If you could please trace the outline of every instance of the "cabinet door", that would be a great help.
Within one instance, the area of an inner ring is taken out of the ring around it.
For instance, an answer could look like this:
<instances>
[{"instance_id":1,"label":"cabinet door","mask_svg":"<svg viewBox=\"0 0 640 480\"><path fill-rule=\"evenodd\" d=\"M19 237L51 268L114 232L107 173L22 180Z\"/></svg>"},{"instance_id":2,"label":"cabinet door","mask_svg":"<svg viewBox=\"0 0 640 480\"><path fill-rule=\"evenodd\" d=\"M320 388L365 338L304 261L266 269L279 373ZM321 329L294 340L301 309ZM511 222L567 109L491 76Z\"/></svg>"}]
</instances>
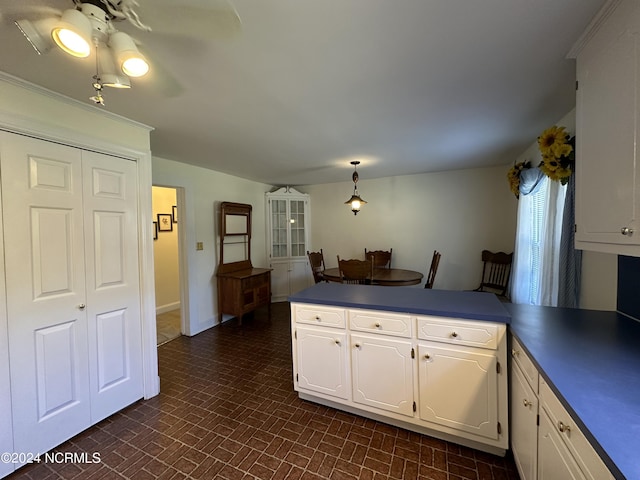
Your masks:
<instances>
[{"instance_id":1,"label":"cabinet door","mask_svg":"<svg viewBox=\"0 0 640 480\"><path fill-rule=\"evenodd\" d=\"M491 439L498 439L498 417L499 407L498 398L497 359L493 351L482 352L461 347L449 346L421 342L418 346L419 356L419 378L420 418L426 421Z\"/></svg>"},{"instance_id":2,"label":"cabinet door","mask_svg":"<svg viewBox=\"0 0 640 480\"><path fill-rule=\"evenodd\" d=\"M539 401L529 385L525 376L516 363L512 361L511 366L510 389L511 419L510 423L511 431L511 445L514 458L521 480L535 480L537 473L537 418Z\"/></svg>"},{"instance_id":3,"label":"cabinet door","mask_svg":"<svg viewBox=\"0 0 640 480\"><path fill-rule=\"evenodd\" d=\"M359 403L408 416L414 417L413 402L413 375L412 342L405 340L397 340L382 336L352 335L351 340L352 358L353 400Z\"/></svg>"},{"instance_id":4,"label":"cabinet door","mask_svg":"<svg viewBox=\"0 0 640 480\"><path fill-rule=\"evenodd\" d=\"M541 408L540 415L540 419L538 443L538 480L586 480L580 469L569 451L566 447L545 411Z\"/></svg>"},{"instance_id":5,"label":"cabinet door","mask_svg":"<svg viewBox=\"0 0 640 480\"><path fill-rule=\"evenodd\" d=\"M576 240L606 244L640 244L640 225L638 217L638 189L640 170L636 165L638 126L640 71L638 36L637 32L640 25L638 18L639 7L636 1L623 1L603 24L580 53L577 60L577 75L578 81L576 119L576 189ZM635 233L631 235L622 235L622 229L626 227L634 229ZM598 250L604 246L593 245L587 248Z\"/></svg>"},{"instance_id":6,"label":"cabinet door","mask_svg":"<svg viewBox=\"0 0 640 480\"><path fill-rule=\"evenodd\" d=\"M296 326L295 345L297 361L297 388L320 393L348 400L348 361L346 345L346 334L340 330L329 328L316 328Z\"/></svg>"},{"instance_id":7,"label":"cabinet door","mask_svg":"<svg viewBox=\"0 0 640 480\"><path fill-rule=\"evenodd\" d=\"M292 295L312 285L313 281L313 278L306 254L304 258L291 260L289 272L289 294Z\"/></svg>"}]
</instances>

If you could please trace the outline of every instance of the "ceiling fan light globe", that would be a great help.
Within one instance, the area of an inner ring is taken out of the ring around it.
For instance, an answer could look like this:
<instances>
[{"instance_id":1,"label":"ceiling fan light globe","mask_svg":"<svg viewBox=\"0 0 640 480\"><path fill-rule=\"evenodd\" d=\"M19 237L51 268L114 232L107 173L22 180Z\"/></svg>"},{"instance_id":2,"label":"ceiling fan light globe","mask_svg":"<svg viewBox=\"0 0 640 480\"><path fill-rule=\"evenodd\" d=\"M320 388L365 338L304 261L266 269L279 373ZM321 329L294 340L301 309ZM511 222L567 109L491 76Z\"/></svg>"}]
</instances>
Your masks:
<instances>
[{"instance_id":1,"label":"ceiling fan light globe","mask_svg":"<svg viewBox=\"0 0 640 480\"><path fill-rule=\"evenodd\" d=\"M91 47L92 25L88 18L77 10L69 9L64 11L60 21L52 28L51 35L55 43L65 52L73 56L81 58L88 57L91 51Z\"/></svg>"},{"instance_id":2,"label":"ceiling fan light globe","mask_svg":"<svg viewBox=\"0 0 640 480\"><path fill-rule=\"evenodd\" d=\"M145 75L149 70L149 65L145 58L138 50L134 42L129 35L123 32L114 32L109 39L109 45L112 50L118 64L124 73L130 77L139 77Z\"/></svg>"},{"instance_id":3,"label":"ceiling fan light globe","mask_svg":"<svg viewBox=\"0 0 640 480\"><path fill-rule=\"evenodd\" d=\"M140 77L145 75L149 70L149 65L146 61L142 56L137 57L133 56L128 58L122 62L122 70L127 76L134 77Z\"/></svg>"}]
</instances>

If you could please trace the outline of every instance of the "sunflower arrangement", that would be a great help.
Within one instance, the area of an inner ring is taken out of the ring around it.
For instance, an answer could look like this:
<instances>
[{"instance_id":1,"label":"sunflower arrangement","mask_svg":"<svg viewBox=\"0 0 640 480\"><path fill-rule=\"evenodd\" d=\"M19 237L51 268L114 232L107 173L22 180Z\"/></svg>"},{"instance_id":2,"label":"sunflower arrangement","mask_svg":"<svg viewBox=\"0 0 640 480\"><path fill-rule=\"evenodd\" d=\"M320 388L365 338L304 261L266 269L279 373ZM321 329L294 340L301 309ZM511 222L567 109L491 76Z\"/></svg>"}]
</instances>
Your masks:
<instances>
[{"instance_id":1,"label":"sunflower arrangement","mask_svg":"<svg viewBox=\"0 0 640 480\"><path fill-rule=\"evenodd\" d=\"M507 177L511 191L519 199L519 195L520 175L523 170L531 168L531 161L523 161L521 162L515 163L513 167L507 172Z\"/></svg>"},{"instance_id":2,"label":"sunflower arrangement","mask_svg":"<svg viewBox=\"0 0 640 480\"><path fill-rule=\"evenodd\" d=\"M552 180L560 181L563 186L568 182L573 170L575 161L575 137L571 137L565 130L565 127L552 126L544 131L538 138L538 143L539 149L542 155L542 161L539 166L540 170Z\"/></svg>"}]
</instances>

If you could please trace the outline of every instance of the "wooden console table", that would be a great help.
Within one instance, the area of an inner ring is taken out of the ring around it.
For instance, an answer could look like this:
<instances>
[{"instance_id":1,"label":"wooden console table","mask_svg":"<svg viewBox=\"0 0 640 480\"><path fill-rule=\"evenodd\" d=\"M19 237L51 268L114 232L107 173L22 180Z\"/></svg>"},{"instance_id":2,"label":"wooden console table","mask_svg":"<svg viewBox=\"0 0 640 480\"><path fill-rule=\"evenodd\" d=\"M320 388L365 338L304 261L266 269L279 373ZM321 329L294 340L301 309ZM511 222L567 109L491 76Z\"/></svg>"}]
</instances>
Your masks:
<instances>
[{"instance_id":1,"label":"wooden console table","mask_svg":"<svg viewBox=\"0 0 640 480\"><path fill-rule=\"evenodd\" d=\"M238 317L240 326L244 315L262 306L268 306L270 317L271 293L271 280L270 275L271 269L265 268L253 268L251 261L251 205L229 202L222 202L220 209L220 262L216 273L218 297L219 321L222 322L223 314L227 313ZM227 257L231 257L235 261L225 262L225 248Z\"/></svg>"}]
</instances>

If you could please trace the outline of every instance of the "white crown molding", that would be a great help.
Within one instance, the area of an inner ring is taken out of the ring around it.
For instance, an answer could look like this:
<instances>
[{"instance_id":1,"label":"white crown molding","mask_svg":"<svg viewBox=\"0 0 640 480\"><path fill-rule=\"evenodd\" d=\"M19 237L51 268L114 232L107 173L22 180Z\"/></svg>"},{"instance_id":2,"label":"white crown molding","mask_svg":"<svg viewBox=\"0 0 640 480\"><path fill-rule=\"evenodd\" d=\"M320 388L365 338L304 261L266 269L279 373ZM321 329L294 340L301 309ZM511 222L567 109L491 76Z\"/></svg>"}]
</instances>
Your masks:
<instances>
[{"instance_id":1,"label":"white crown molding","mask_svg":"<svg viewBox=\"0 0 640 480\"><path fill-rule=\"evenodd\" d=\"M585 30L574 44L565 57L571 59L576 59L579 53L600 28L601 26L617 7L618 7L622 0L608 0L594 17Z\"/></svg>"},{"instance_id":2,"label":"white crown molding","mask_svg":"<svg viewBox=\"0 0 640 480\"><path fill-rule=\"evenodd\" d=\"M0 71L0 81L15 85L36 94L55 99L81 109L94 113L98 112L102 115L106 116L123 123L127 123L138 128L145 129L150 132L155 128L142 123L114 113L107 110L100 110L95 106L88 103L82 102L72 98L53 91L2 71Z\"/></svg>"}]
</instances>

